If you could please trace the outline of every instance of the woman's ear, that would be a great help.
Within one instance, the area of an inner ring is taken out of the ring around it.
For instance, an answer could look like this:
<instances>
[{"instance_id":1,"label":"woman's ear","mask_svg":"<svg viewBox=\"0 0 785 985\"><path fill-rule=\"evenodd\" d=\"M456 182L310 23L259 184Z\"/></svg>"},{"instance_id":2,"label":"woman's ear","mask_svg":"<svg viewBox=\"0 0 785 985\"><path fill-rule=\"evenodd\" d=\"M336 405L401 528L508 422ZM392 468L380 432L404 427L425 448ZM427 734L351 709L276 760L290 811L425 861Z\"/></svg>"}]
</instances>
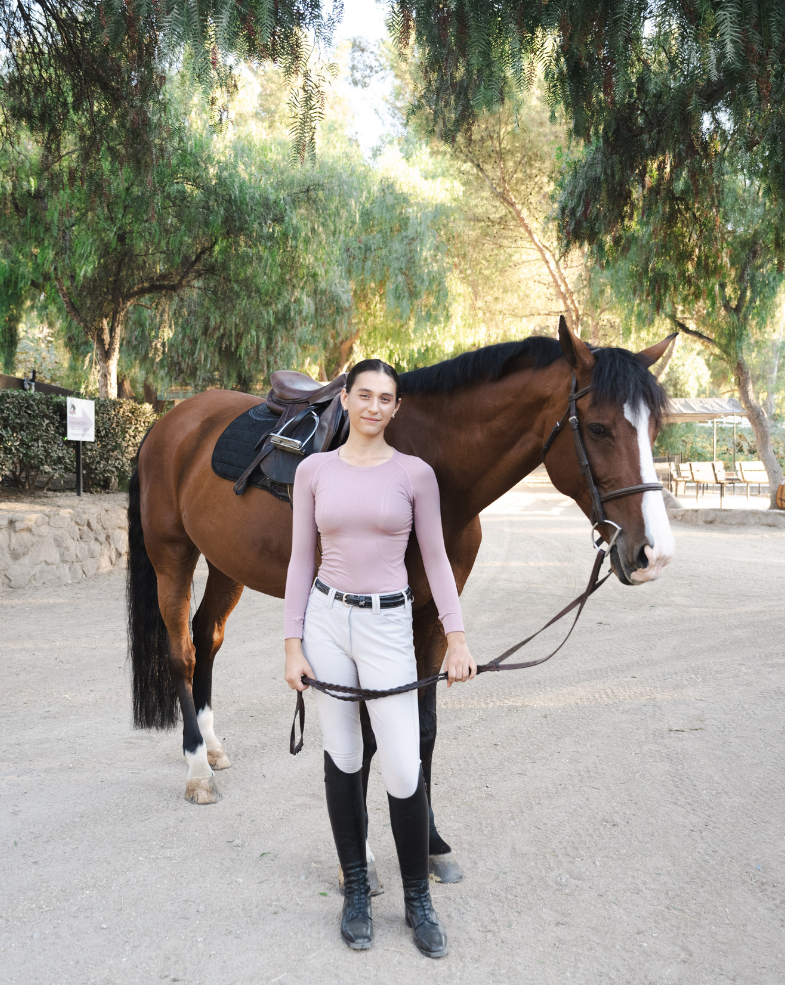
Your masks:
<instances>
[{"instance_id":1,"label":"woman's ear","mask_svg":"<svg viewBox=\"0 0 785 985\"><path fill-rule=\"evenodd\" d=\"M348 393L345 387L341 390L340 397L341 404L344 410L348 409L347 408L348 398Z\"/></svg>"}]
</instances>

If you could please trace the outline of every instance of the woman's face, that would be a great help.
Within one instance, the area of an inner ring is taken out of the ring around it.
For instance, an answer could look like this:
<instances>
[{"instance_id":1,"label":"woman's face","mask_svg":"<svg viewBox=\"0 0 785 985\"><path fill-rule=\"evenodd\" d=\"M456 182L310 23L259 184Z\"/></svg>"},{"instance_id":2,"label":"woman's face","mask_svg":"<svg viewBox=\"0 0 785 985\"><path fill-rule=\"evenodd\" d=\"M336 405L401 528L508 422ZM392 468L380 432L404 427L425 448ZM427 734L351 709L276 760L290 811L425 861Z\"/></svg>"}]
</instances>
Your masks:
<instances>
[{"instance_id":1,"label":"woman's face","mask_svg":"<svg viewBox=\"0 0 785 985\"><path fill-rule=\"evenodd\" d=\"M383 432L401 402L395 398L395 383L385 372L367 371L358 375L350 392L344 390L341 395L341 402L348 415L352 431L368 437L374 437Z\"/></svg>"}]
</instances>

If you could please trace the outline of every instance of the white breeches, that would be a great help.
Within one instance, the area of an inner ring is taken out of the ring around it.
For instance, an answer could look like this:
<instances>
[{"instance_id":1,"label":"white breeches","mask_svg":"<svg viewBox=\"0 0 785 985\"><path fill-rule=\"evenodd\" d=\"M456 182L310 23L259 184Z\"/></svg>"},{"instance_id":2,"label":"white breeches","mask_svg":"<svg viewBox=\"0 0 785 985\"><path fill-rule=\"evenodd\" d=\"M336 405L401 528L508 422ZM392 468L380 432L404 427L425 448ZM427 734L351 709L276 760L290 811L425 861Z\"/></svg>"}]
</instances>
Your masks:
<instances>
[{"instance_id":1,"label":"white breeches","mask_svg":"<svg viewBox=\"0 0 785 985\"><path fill-rule=\"evenodd\" d=\"M369 689L385 690L416 681L417 674L413 640L411 601L392 609L379 609L375 598L373 609L361 609L334 600L332 590L329 596L312 587L305 615L303 633L303 650L317 680ZM397 798L407 798L413 795L418 785L420 769L418 694L414 691L368 701L367 706L377 744L382 778L388 793ZM358 703L339 700L314 689L325 751L329 753L338 768L347 773L356 772L362 768L363 744Z\"/></svg>"}]
</instances>

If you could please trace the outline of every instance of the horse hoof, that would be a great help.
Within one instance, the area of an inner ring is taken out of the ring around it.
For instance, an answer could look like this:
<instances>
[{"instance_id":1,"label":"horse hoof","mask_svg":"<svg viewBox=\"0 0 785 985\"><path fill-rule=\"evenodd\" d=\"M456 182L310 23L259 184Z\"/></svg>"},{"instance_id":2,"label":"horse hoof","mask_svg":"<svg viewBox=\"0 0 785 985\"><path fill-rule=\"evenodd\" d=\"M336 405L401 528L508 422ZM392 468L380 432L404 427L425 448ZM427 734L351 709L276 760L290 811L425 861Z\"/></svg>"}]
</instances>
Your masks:
<instances>
[{"instance_id":1,"label":"horse hoof","mask_svg":"<svg viewBox=\"0 0 785 985\"><path fill-rule=\"evenodd\" d=\"M371 894L371 896L377 896L384 893L384 889L379 877L375 861L368 861L368 878ZM339 892L344 893L344 878L342 869L339 865Z\"/></svg>"},{"instance_id":2,"label":"horse hoof","mask_svg":"<svg viewBox=\"0 0 785 985\"><path fill-rule=\"evenodd\" d=\"M438 883L456 883L462 881L463 875L461 868L454 859L451 853L443 855L429 855L429 869L430 879Z\"/></svg>"},{"instance_id":3,"label":"horse hoof","mask_svg":"<svg viewBox=\"0 0 785 985\"><path fill-rule=\"evenodd\" d=\"M210 766L215 770L222 770L231 767L231 762L230 760L222 748L217 750L207 750L207 758Z\"/></svg>"},{"instance_id":4,"label":"horse hoof","mask_svg":"<svg viewBox=\"0 0 785 985\"><path fill-rule=\"evenodd\" d=\"M197 778L187 781L185 795L185 799L191 803L200 805L217 803L221 799L221 795L215 782L214 778L212 776L204 778Z\"/></svg>"}]
</instances>

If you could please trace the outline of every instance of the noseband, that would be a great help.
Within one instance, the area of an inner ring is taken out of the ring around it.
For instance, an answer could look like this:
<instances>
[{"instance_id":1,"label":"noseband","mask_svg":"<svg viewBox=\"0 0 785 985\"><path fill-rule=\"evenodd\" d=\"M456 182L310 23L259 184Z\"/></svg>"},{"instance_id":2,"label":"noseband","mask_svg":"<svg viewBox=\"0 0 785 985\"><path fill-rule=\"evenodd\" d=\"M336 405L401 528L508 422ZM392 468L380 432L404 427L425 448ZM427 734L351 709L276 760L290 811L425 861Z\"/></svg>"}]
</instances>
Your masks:
<instances>
[{"instance_id":1,"label":"noseband","mask_svg":"<svg viewBox=\"0 0 785 985\"><path fill-rule=\"evenodd\" d=\"M573 436L579 466L588 486L592 504L591 518L592 526L592 542L595 548L599 549L602 542L601 535L595 542L594 533L602 523L615 529L608 543L608 551L612 548L622 531L622 527L606 518L602 504L606 501L648 491L662 491L663 487L661 483L649 483L625 487L601 494L597 490L582 437L577 412L577 401L582 397L594 389L594 383L578 390L576 377L573 373L568 406L562 417L554 426L543 447L542 455L543 461L556 436L560 433L565 420L568 419Z\"/></svg>"}]
</instances>

